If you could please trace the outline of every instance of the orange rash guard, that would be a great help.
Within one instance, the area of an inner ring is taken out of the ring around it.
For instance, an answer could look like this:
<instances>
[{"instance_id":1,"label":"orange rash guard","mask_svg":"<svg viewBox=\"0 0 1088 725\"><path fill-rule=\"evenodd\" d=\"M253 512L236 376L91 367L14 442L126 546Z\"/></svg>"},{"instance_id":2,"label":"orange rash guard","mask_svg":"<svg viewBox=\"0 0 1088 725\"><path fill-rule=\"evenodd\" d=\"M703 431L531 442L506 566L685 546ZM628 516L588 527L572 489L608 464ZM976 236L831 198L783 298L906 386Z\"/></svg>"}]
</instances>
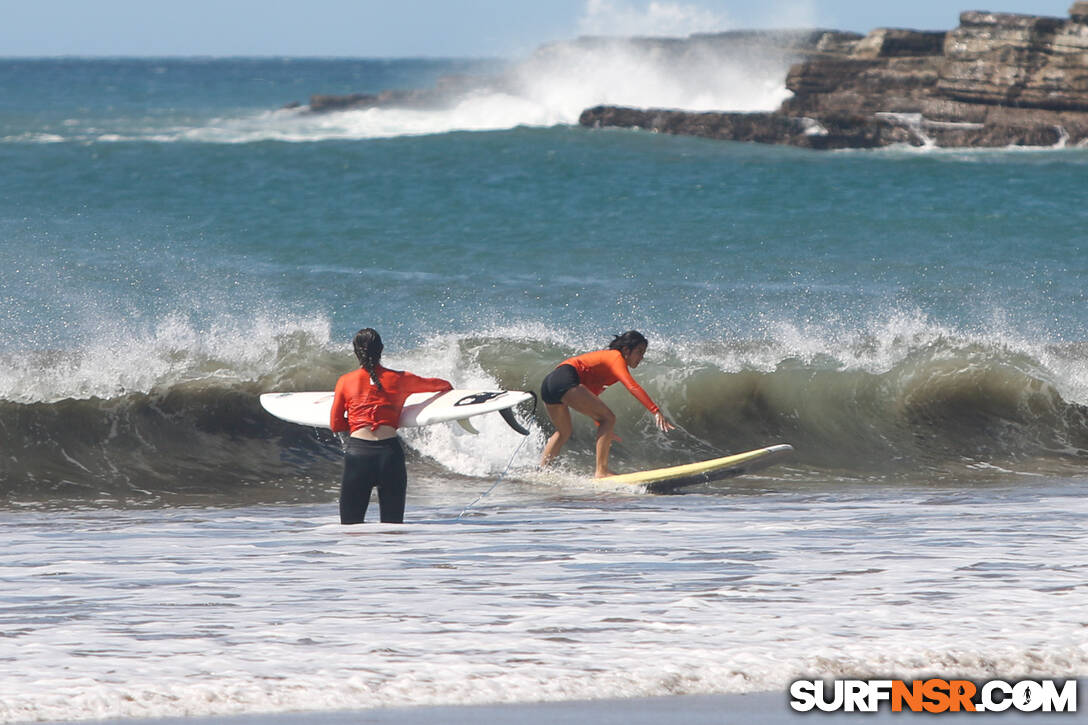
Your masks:
<instances>
[{"instance_id":1,"label":"orange rash guard","mask_svg":"<svg viewBox=\"0 0 1088 725\"><path fill-rule=\"evenodd\" d=\"M380 390L372 383L368 372L361 368L341 376L336 385L330 418L330 427L335 432L355 431L364 428L375 430L382 425L398 427L400 414L406 399L411 393L428 392L443 392L453 388L448 381L437 378L424 378L411 373L387 369L379 365L374 369L382 386Z\"/></svg>"},{"instance_id":2,"label":"orange rash guard","mask_svg":"<svg viewBox=\"0 0 1088 725\"><path fill-rule=\"evenodd\" d=\"M638 400L653 414L657 414L659 409L642 387L631 376L626 362L619 350L606 349L583 354L566 360L562 364L572 365L578 373L580 382L595 395L600 395L606 387L620 381L634 397Z\"/></svg>"}]
</instances>

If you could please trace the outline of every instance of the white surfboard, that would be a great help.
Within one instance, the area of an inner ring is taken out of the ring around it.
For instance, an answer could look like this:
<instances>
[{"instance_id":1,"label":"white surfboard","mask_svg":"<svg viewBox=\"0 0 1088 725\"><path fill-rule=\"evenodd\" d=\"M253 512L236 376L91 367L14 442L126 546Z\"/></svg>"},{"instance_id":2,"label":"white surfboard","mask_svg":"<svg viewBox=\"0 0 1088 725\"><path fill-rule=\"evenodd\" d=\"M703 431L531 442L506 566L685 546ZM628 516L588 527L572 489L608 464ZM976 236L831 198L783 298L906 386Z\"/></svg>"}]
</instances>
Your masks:
<instances>
[{"instance_id":1,"label":"white surfboard","mask_svg":"<svg viewBox=\"0 0 1088 725\"><path fill-rule=\"evenodd\" d=\"M529 432L514 418L511 408L534 397L531 392L517 391L456 389L439 393L415 393L408 396L399 421L399 427L416 427L451 421L461 422L469 430L474 432L471 426L464 423L470 417L498 411L511 427L526 436ZM289 392L285 393L265 393L260 396L260 402L266 411L276 417L289 422L314 427L329 428L334 392Z\"/></svg>"}]
</instances>

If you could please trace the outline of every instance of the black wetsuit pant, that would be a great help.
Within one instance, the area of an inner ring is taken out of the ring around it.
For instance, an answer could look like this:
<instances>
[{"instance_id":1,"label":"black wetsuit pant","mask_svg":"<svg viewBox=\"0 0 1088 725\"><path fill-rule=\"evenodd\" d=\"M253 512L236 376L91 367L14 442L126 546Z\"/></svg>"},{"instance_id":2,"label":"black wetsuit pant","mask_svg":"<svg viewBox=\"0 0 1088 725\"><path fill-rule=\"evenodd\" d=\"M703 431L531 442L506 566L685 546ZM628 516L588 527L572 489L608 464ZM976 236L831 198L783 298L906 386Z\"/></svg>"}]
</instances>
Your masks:
<instances>
[{"instance_id":1,"label":"black wetsuit pant","mask_svg":"<svg viewBox=\"0 0 1088 725\"><path fill-rule=\"evenodd\" d=\"M381 521L387 523L403 523L406 495L407 479L404 453L400 438L395 437L379 441L372 441L349 437L345 454L344 467L339 504L341 524L363 523L373 488L378 488Z\"/></svg>"}]
</instances>

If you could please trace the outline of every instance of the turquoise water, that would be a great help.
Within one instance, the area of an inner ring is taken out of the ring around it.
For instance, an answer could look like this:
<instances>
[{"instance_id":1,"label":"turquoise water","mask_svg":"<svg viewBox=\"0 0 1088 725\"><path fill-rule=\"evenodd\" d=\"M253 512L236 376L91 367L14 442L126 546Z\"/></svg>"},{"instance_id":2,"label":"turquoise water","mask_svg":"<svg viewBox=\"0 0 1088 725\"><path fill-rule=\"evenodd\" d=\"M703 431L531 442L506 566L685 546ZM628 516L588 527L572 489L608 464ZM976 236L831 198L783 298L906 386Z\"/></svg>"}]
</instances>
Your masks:
<instances>
[{"instance_id":1,"label":"turquoise water","mask_svg":"<svg viewBox=\"0 0 1088 725\"><path fill-rule=\"evenodd\" d=\"M0 678L0 720L148 716L416 704L775 690L799 674L1084 675L1088 654L1068 636L1083 619L1085 462L1088 458L1088 229L1085 208L1088 150L816 152L577 127L586 92L615 80L535 63L509 71L496 61L92 60L0 61L0 523L14 543L0 561L4 629L0 658L21 666ZM636 376L679 429L665 437L623 389L604 394L621 419L612 467L623 472L789 442L796 457L763 473L662 499L591 483L592 425L581 419L558 471L541 473L534 467L549 426L540 411L519 411L535 430L525 443L496 418L476 438L442 426L406 432L412 482L406 526L347 535L334 521L340 450L330 436L270 419L256 403L261 391L327 389L354 364L349 339L363 325L382 330L388 363L465 386L534 389L555 363L635 327L652 341ZM283 105L317 94L432 87L450 73L490 79L438 105L317 115ZM779 80L760 93L711 99L718 107L750 108L782 93ZM368 608L359 630L342 628L361 597ZM457 518L502 475L500 487Z\"/></svg>"},{"instance_id":2,"label":"turquoise water","mask_svg":"<svg viewBox=\"0 0 1088 725\"><path fill-rule=\"evenodd\" d=\"M906 310L955 329L1022 335L1038 341L1084 339L1084 234L1078 193L1088 162L1085 152L810 154L794 150L562 127L345 142L221 144L177 142L5 144L4 230L7 266L22 269L8 282L33 302L13 316L16 329L104 298L126 315L202 312L204 320L230 319L259 304L278 312L325 314L341 337L357 328L359 313L345 308L366 298L382 300L371 318L382 327L403 329L414 343L440 332L473 333L483 320L530 322L591 333L626 326L646 327L660 340L760 336L768 322L835 326L853 332Z\"/></svg>"}]
</instances>

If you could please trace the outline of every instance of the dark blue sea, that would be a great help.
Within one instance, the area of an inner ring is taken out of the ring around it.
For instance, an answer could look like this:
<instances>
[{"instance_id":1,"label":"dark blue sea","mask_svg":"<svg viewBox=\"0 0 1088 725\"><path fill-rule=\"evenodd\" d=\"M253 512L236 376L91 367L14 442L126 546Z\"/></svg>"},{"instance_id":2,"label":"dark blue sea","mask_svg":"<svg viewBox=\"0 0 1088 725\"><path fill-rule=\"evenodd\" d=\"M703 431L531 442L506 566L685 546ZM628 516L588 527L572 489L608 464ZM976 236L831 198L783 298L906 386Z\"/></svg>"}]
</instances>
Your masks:
<instances>
[{"instance_id":1,"label":"dark blue sea","mask_svg":"<svg viewBox=\"0 0 1088 725\"><path fill-rule=\"evenodd\" d=\"M551 49L526 61L293 59L0 59L0 622L0 721L80 719L773 691L802 675L1084 676L1088 671L1088 503L1088 148L931 149L819 152L577 126L578 112L596 103L730 110L773 108L785 97L784 67L675 69L645 57ZM271 419L256 402L260 392L328 389L355 364L349 340L367 325L383 333L386 364L471 387L535 389L554 364L636 328L651 340L636 377L678 428L666 436L621 385L603 395L621 418L611 464L618 473L680 463L786 442L796 455L763 472L660 497L592 482L593 424L580 418L559 469L540 473L535 464L550 428L542 409L518 411L534 432L525 441L495 416L475 436L444 426L405 431L410 479L407 524L343 529L335 521L341 451L332 435ZM424 90L415 103L318 114L308 110L310 94L378 93L389 89Z\"/></svg>"}]
</instances>

